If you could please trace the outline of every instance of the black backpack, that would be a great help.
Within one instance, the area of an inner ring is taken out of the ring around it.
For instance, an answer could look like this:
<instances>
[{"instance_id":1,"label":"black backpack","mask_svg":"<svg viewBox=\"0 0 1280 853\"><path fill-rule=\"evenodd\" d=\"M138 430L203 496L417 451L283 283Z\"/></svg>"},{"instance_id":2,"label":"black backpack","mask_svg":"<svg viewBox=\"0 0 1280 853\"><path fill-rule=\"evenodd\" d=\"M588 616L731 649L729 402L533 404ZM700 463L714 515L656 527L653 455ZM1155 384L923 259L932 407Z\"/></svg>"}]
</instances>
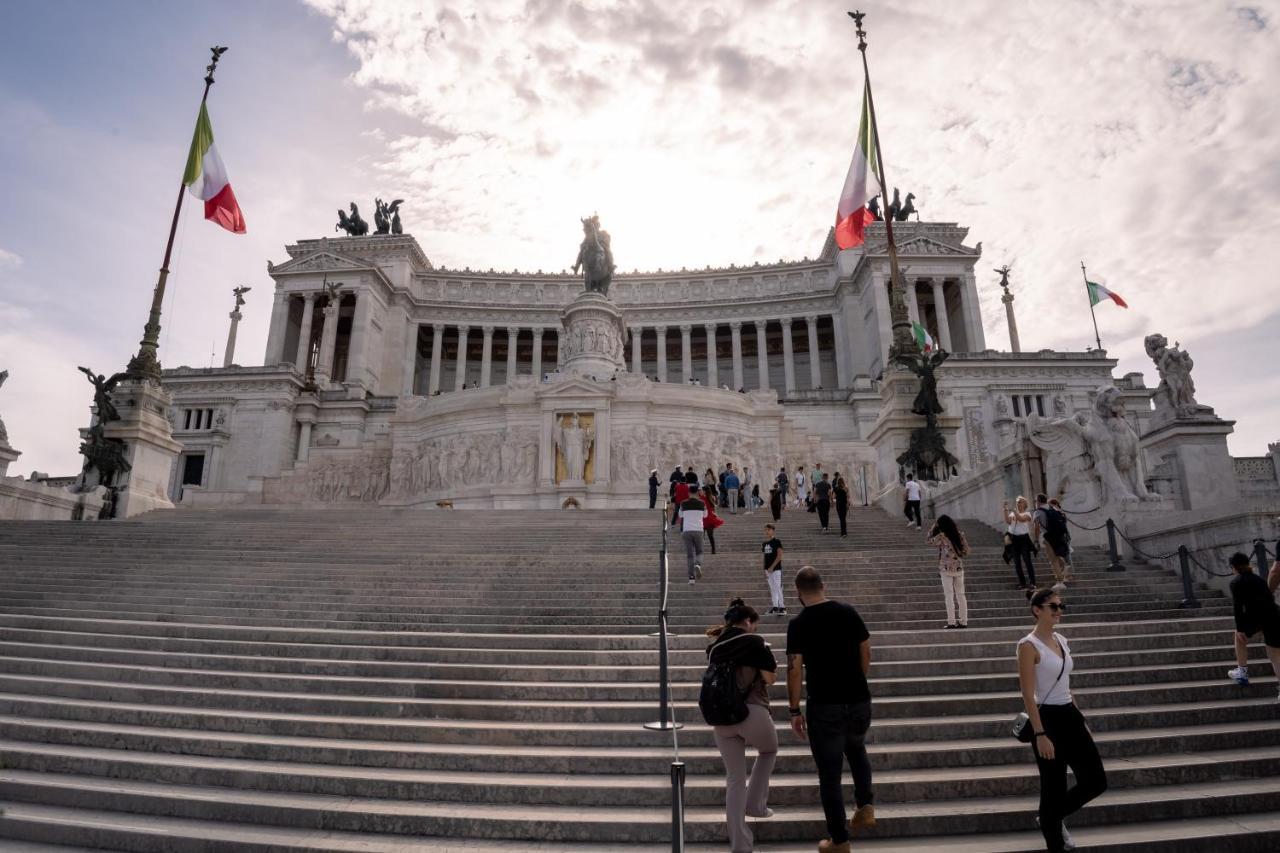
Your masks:
<instances>
[{"instance_id":1,"label":"black backpack","mask_svg":"<svg viewBox=\"0 0 1280 853\"><path fill-rule=\"evenodd\" d=\"M1065 514L1051 507L1042 507L1045 518L1045 526L1044 535L1048 540L1062 542L1068 534L1068 529Z\"/></svg>"},{"instance_id":2,"label":"black backpack","mask_svg":"<svg viewBox=\"0 0 1280 853\"><path fill-rule=\"evenodd\" d=\"M698 702L699 708L706 723L712 726L735 725L744 721L749 716L745 699L748 691L744 691L738 687L737 673L740 656L728 655L716 660L710 660L702 679ZM744 633L712 645L711 652L723 645L751 635Z\"/></svg>"}]
</instances>

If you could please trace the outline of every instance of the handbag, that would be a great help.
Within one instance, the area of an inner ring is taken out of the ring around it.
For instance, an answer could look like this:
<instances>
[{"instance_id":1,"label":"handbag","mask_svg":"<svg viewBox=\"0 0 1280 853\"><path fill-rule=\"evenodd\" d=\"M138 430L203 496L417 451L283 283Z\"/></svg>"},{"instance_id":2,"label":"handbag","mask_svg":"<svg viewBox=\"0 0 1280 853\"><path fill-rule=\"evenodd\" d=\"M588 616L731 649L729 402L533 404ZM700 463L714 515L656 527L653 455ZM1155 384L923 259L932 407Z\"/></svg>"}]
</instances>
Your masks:
<instances>
[{"instance_id":1,"label":"handbag","mask_svg":"<svg viewBox=\"0 0 1280 853\"><path fill-rule=\"evenodd\" d=\"M1015 717L1011 728L1013 737L1018 741L1024 743L1032 743L1036 737L1028 714L1023 710ZM1065 672L1066 658L1069 654L1064 646L1062 667L1057 678L1046 695L1050 695ZM1043 703L1038 704L1037 708L1043 707Z\"/></svg>"}]
</instances>

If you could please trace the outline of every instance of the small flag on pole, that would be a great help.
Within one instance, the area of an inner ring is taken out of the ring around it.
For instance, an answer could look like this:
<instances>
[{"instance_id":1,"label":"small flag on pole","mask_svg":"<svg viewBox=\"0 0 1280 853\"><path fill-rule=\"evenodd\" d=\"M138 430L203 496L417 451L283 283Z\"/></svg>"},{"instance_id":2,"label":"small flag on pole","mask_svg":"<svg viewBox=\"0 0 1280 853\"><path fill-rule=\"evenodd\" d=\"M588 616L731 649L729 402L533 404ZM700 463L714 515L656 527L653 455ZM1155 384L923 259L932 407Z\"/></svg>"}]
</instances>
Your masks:
<instances>
[{"instance_id":1,"label":"small flag on pole","mask_svg":"<svg viewBox=\"0 0 1280 853\"><path fill-rule=\"evenodd\" d=\"M215 145L210 121L205 106L202 102L183 180L191 194L205 202L205 218L234 233L243 234L246 230L244 218L229 182L227 172Z\"/></svg>"},{"instance_id":2,"label":"small flag on pole","mask_svg":"<svg viewBox=\"0 0 1280 853\"><path fill-rule=\"evenodd\" d=\"M912 321L912 332L917 344L923 353L931 353L935 348L935 344L934 340L925 328L920 323Z\"/></svg>"},{"instance_id":3,"label":"small flag on pole","mask_svg":"<svg viewBox=\"0 0 1280 853\"><path fill-rule=\"evenodd\" d=\"M873 132L868 91L864 85L864 98L859 127L858 139L848 173L839 199L835 234L836 242L841 250L863 245L865 225L876 220L867 206L868 201L881 194L881 186L876 174L878 156Z\"/></svg>"},{"instance_id":4,"label":"small flag on pole","mask_svg":"<svg viewBox=\"0 0 1280 853\"><path fill-rule=\"evenodd\" d=\"M1111 291L1100 284L1090 281L1086 281L1091 307L1095 306L1105 299L1109 299L1122 308L1128 308L1127 302L1118 294Z\"/></svg>"}]
</instances>

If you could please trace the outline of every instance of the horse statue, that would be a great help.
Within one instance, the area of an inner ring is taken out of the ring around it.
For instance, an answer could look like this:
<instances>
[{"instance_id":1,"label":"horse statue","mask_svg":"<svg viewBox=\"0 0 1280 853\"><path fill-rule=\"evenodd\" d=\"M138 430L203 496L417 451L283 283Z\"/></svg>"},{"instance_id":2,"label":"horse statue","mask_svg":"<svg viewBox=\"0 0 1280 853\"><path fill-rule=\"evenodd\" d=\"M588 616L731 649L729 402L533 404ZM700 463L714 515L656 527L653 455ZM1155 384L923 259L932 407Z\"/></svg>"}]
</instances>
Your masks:
<instances>
[{"instance_id":1,"label":"horse statue","mask_svg":"<svg viewBox=\"0 0 1280 853\"><path fill-rule=\"evenodd\" d=\"M906 197L905 202L898 211L896 217L896 221L904 222L908 221L910 214L915 213L919 222L919 214L913 203L915 197L914 194L909 192Z\"/></svg>"},{"instance_id":2,"label":"horse statue","mask_svg":"<svg viewBox=\"0 0 1280 853\"><path fill-rule=\"evenodd\" d=\"M369 230L368 223L360 217L356 202L350 202L350 217L339 208L338 213L339 220L335 227L335 231L341 230L346 232L349 236L360 236L367 235Z\"/></svg>"},{"instance_id":3,"label":"horse statue","mask_svg":"<svg viewBox=\"0 0 1280 853\"><path fill-rule=\"evenodd\" d=\"M598 214L582 220L584 235L577 258L573 266L575 274L582 268L584 279L585 290L607 296L613 273L616 267L613 261L609 234L601 229Z\"/></svg>"},{"instance_id":4,"label":"horse statue","mask_svg":"<svg viewBox=\"0 0 1280 853\"><path fill-rule=\"evenodd\" d=\"M893 191L893 197L887 211L886 219L893 221L900 221L898 216L902 207L899 194L899 189L895 187Z\"/></svg>"},{"instance_id":5,"label":"horse statue","mask_svg":"<svg viewBox=\"0 0 1280 853\"><path fill-rule=\"evenodd\" d=\"M883 216L881 213L879 206L879 197L875 196L867 204L868 211L873 215L875 221L883 221Z\"/></svg>"}]
</instances>

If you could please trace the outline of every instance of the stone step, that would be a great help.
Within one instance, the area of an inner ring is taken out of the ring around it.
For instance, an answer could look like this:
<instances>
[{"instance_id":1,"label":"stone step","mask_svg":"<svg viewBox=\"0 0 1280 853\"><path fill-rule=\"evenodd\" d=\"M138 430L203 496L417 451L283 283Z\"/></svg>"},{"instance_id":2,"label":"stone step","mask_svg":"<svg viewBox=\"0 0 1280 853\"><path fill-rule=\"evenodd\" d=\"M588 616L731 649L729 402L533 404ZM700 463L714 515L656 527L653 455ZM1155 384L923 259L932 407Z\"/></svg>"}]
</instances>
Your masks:
<instances>
[{"instance_id":1,"label":"stone step","mask_svg":"<svg viewBox=\"0 0 1280 853\"><path fill-rule=\"evenodd\" d=\"M137 814L355 832L513 840L659 844L670 838L670 818L664 809L640 807L581 808L553 806L423 802L215 788L0 769L0 799L70 808L90 807ZM1280 779L1262 778L1113 790L1072 818L1072 828L1157 819L1176 820L1280 811ZM1032 824L1039 797L1011 796L999 798L877 805L877 827L864 833L869 838L909 837L911 826L927 826L940 835L974 831L973 814L983 814L984 832L1014 832ZM768 820L754 823L755 834L762 843L822 837L821 813L810 808L781 808ZM686 811L686 838L692 843L716 843L723 837L721 808L693 806Z\"/></svg>"},{"instance_id":2,"label":"stone step","mask_svg":"<svg viewBox=\"0 0 1280 853\"><path fill-rule=\"evenodd\" d=\"M339 853L589 853L663 853L672 849L669 841L657 844L629 844L510 841L380 835L136 815L96 810L15 803L0 803L7 810L0 822L0 835L12 838L62 838L95 845L91 848L41 845L11 848L17 853L37 853L91 849L105 849L146 853ZM1280 813L1262 813L1164 821L1133 822L1119 826L1085 826L1072 829L1078 849L1102 853L1273 853L1280 845ZM940 848L951 853L1039 853L1045 845L1039 832L1026 830L1006 832L858 840L856 849L884 853L936 853ZM814 840L768 844L769 853L813 853ZM687 845L687 853L723 853L723 843Z\"/></svg>"}]
</instances>

